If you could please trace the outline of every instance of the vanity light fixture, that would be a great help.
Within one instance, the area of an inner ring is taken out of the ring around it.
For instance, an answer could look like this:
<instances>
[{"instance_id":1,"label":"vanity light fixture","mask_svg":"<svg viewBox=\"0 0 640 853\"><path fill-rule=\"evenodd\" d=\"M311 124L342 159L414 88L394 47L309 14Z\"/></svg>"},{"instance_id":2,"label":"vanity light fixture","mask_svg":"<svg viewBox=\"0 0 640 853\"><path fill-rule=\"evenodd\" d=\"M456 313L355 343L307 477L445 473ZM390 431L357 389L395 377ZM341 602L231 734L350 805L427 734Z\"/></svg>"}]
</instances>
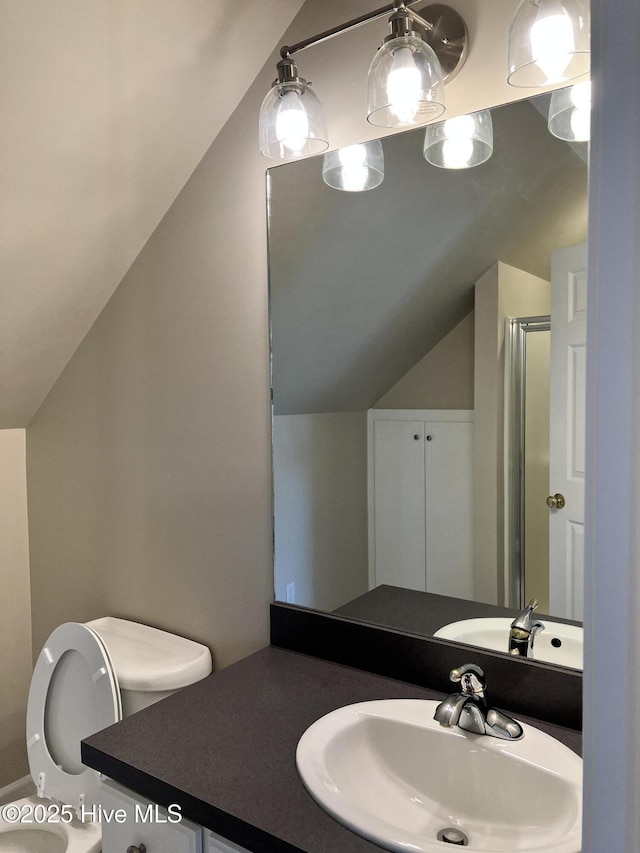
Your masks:
<instances>
[{"instance_id":1,"label":"vanity light fixture","mask_svg":"<svg viewBox=\"0 0 640 853\"><path fill-rule=\"evenodd\" d=\"M259 137L261 154L277 159L293 159L323 152L329 144L319 100L306 81L298 75L298 68L292 57L295 53L391 13L389 20L391 31L371 63L368 79L367 118L372 125L387 127L408 127L420 125L437 118L444 112L444 82L453 78L463 65L467 55L468 35L465 22L456 11L442 4L428 5L418 14L410 8L421 0L394 0L385 6L290 46L283 46L277 68L278 76L264 99L260 112Z\"/></svg>"},{"instance_id":2,"label":"vanity light fixture","mask_svg":"<svg viewBox=\"0 0 640 853\"><path fill-rule=\"evenodd\" d=\"M372 125L391 128L396 127L412 127L440 117L445 112L444 82L442 69L435 53L419 32L408 10L404 9L395 12L390 18L391 34L386 38L374 57L368 71L367 119Z\"/></svg>"},{"instance_id":3,"label":"vanity light fixture","mask_svg":"<svg viewBox=\"0 0 640 853\"><path fill-rule=\"evenodd\" d=\"M359 192L372 189L380 185L384 178L384 157L382 145L379 139L369 142L352 145L324 155L322 176L325 183L335 189L351 192Z\"/></svg>"},{"instance_id":4,"label":"vanity light fixture","mask_svg":"<svg viewBox=\"0 0 640 853\"><path fill-rule=\"evenodd\" d=\"M438 124L427 126L425 136L423 151L425 159L430 163L440 168L453 169L465 169L479 165L489 159L493 151L493 130L491 114L489 110L452 118Z\"/></svg>"},{"instance_id":5,"label":"vanity light fixture","mask_svg":"<svg viewBox=\"0 0 640 853\"><path fill-rule=\"evenodd\" d=\"M277 159L293 159L320 153L328 148L329 143L322 108L318 98L311 88L309 83L298 75L298 69L294 60L287 56L282 58L277 64L278 77L264 99L260 110L259 131L259 141L261 153L266 156Z\"/></svg>"},{"instance_id":6,"label":"vanity light fixture","mask_svg":"<svg viewBox=\"0 0 640 853\"><path fill-rule=\"evenodd\" d=\"M589 0L524 0L516 11L510 27L508 41L508 83L515 87L532 88L564 83L590 73L590 25Z\"/></svg>"},{"instance_id":7,"label":"vanity light fixture","mask_svg":"<svg viewBox=\"0 0 640 853\"><path fill-rule=\"evenodd\" d=\"M548 120L549 131L555 136L566 141L585 142L590 140L591 82L588 80L575 84L571 87L554 91L551 97Z\"/></svg>"}]
</instances>

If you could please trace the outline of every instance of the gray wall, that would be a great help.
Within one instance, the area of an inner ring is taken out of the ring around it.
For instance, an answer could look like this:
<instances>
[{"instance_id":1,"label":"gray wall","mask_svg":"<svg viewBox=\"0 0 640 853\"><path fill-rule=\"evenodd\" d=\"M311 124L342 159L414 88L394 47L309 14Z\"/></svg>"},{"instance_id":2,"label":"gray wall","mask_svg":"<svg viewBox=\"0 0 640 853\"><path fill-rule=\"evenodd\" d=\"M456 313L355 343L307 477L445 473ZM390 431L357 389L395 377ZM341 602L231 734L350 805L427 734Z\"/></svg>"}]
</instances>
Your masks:
<instances>
[{"instance_id":1,"label":"gray wall","mask_svg":"<svg viewBox=\"0 0 640 853\"><path fill-rule=\"evenodd\" d=\"M295 583L295 603L329 612L366 592L368 587L367 458L367 412L340 412L275 416L273 425L275 528L275 591L277 600L287 601L287 585Z\"/></svg>"},{"instance_id":2,"label":"gray wall","mask_svg":"<svg viewBox=\"0 0 640 853\"><path fill-rule=\"evenodd\" d=\"M404 409L474 409L474 312L472 311L462 320L425 356L398 381L376 404L373 408Z\"/></svg>"},{"instance_id":3,"label":"gray wall","mask_svg":"<svg viewBox=\"0 0 640 853\"><path fill-rule=\"evenodd\" d=\"M273 73L272 67L259 86L254 86L215 141L66 368L28 428L28 475L34 648L38 650L51 629L65 620L84 621L106 613L147 622L200 640L212 646L217 666L223 666L268 643L268 603L273 597L271 554L271 484L264 179L265 162L256 150L256 120L262 95Z\"/></svg>"},{"instance_id":4,"label":"gray wall","mask_svg":"<svg viewBox=\"0 0 640 853\"><path fill-rule=\"evenodd\" d=\"M264 161L257 151L257 117L260 103L274 76L275 52L122 282L27 429L27 445L34 647L38 649L50 630L65 619L85 620L106 613L143 620L205 641L214 648L217 665L225 665L268 642L268 603L272 598L271 463L269 421L266 225L264 207ZM386 31L384 23L363 28L304 54L304 76L314 81L325 105L332 142L336 146L376 136L362 114L363 82L377 37ZM468 17L472 48L467 65L447 89L451 115L510 100L518 93L507 87L495 44L503 45L516 0L498 0L482 14L455 0ZM285 39L290 42L371 8L368 0L308 0Z\"/></svg>"},{"instance_id":5,"label":"gray wall","mask_svg":"<svg viewBox=\"0 0 640 853\"><path fill-rule=\"evenodd\" d=\"M0 688L0 789L28 773L26 752L24 709L26 705L31 669L31 635L26 476L25 467L25 431L21 429L0 430Z\"/></svg>"},{"instance_id":6,"label":"gray wall","mask_svg":"<svg viewBox=\"0 0 640 853\"><path fill-rule=\"evenodd\" d=\"M147 622L205 641L213 648L217 665L224 665L267 643L268 602L272 596L271 552L267 298L264 283L265 254L262 163L246 154L254 142L254 117L249 110L239 110L225 128L132 267L28 428L28 472L34 648L39 649L50 630L65 620L84 621L106 613Z\"/></svg>"}]
</instances>

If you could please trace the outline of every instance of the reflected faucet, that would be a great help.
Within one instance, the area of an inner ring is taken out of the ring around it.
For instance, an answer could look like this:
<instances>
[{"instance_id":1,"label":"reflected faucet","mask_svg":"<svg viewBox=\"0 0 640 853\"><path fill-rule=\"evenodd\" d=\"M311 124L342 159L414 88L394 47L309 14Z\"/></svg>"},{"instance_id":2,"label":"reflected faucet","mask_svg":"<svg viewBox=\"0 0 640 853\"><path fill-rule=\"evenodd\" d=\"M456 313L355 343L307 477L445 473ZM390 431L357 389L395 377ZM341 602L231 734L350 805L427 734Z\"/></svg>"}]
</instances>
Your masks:
<instances>
[{"instance_id":1,"label":"reflected faucet","mask_svg":"<svg viewBox=\"0 0 640 853\"><path fill-rule=\"evenodd\" d=\"M486 682L483 670L475 664L466 664L450 671L450 681L461 684L461 692L448 695L437 707L433 718L442 726L449 728L457 727L473 733L511 740L518 740L525 735L519 723L498 711L488 707L485 695Z\"/></svg>"},{"instance_id":2,"label":"reflected faucet","mask_svg":"<svg viewBox=\"0 0 640 853\"><path fill-rule=\"evenodd\" d=\"M539 605L537 600L533 597L525 609L518 614L511 624L509 635L509 653L512 655L533 658L533 653L534 641L536 633L545 629L544 623L537 621L532 621L533 613Z\"/></svg>"}]
</instances>

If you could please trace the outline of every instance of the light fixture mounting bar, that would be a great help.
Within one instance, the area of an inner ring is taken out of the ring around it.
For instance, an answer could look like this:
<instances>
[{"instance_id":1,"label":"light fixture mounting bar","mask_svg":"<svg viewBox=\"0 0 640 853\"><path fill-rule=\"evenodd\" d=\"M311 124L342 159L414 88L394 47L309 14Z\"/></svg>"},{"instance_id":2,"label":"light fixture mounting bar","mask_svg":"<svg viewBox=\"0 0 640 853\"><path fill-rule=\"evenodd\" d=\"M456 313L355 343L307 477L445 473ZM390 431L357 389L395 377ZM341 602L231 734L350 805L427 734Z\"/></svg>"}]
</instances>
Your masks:
<instances>
[{"instance_id":1,"label":"light fixture mounting bar","mask_svg":"<svg viewBox=\"0 0 640 853\"><path fill-rule=\"evenodd\" d=\"M420 2L420 0L393 0L395 1L364 15L360 16L342 24L289 46L283 46L280 51L282 58L286 58L309 47L331 39L336 36L354 29L362 25L388 14L405 9L412 18L420 23L424 27L430 28L430 24L408 8L409 6Z\"/></svg>"},{"instance_id":2,"label":"light fixture mounting bar","mask_svg":"<svg viewBox=\"0 0 640 853\"><path fill-rule=\"evenodd\" d=\"M429 21L428 21L419 14L415 12L409 8L405 10L410 18L428 31L432 30L434 25Z\"/></svg>"}]
</instances>

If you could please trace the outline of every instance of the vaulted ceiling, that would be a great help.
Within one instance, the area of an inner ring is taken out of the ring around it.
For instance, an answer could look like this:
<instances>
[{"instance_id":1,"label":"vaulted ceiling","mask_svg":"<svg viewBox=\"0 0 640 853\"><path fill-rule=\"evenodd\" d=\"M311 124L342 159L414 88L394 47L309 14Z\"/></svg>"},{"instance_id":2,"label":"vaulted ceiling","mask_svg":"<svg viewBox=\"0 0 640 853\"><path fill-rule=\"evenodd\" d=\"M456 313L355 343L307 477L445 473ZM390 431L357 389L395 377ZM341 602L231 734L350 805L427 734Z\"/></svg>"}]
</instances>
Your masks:
<instances>
[{"instance_id":1,"label":"vaulted ceiling","mask_svg":"<svg viewBox=\"0 0 640 853\"><path fill-rule=\"evenodd\" d=\"M25 426L206 151L247 90L299 8L303 0L247 0L233 4L217 0L0 0L0 101L2 120L0 147L0 428Z\"/></svg>"}]
</instances>

